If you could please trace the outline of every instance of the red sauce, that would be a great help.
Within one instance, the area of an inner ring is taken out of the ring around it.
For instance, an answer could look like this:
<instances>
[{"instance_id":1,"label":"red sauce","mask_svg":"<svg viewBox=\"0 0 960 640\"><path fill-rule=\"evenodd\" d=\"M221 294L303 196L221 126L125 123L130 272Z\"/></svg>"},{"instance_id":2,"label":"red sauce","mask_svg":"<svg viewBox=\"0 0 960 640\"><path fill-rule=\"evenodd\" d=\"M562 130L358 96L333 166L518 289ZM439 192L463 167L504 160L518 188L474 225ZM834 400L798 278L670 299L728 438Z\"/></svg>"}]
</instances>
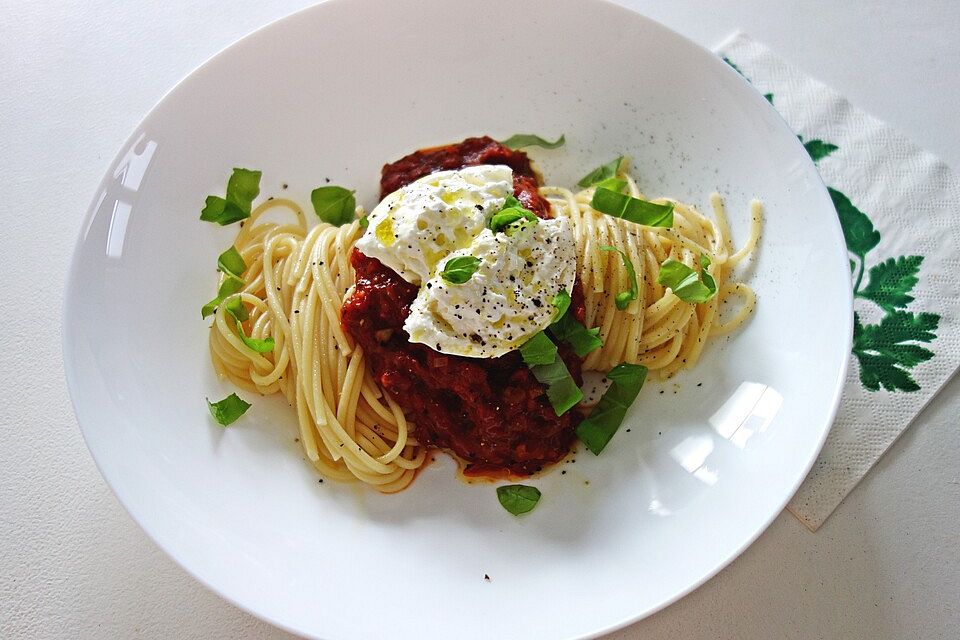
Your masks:
<instances>
[{"instance_id":1,"label":"red sauce","mask_svg":"<svg viewBox=\"0 0 960 640\"><path fill-rule=\"evenodd\" d=\"M476 476L530 475L563 458L570 450L579 416L573 411L558 417L547 399L544 388L530 372L517 351L497 358L481 359L442 354L421 344L411 343L402 327L418 289L378 261L355 250L350 260L356 272L356 287L340 311L342 327L363 347L372 371L383 388L395 399L415 425L415 434L419 443L452 451L466 463L464 474ZM549 217L549 205L537 192L538 180L525 153L509 150L491 138L470 138L459 144L418 151L384 167L381 182L382 196L434 171L480 164L505 164L514 169L515 197L542 217ZM574 379L581 384L581 360L565 345L560 345L560 354ZM582 322L584 313L582 293L578 283L573 289L573 309Z\"/></svg>"},{"instance_id":2,"label":"red sauce","mask_svg":"<svg viewBox=\"0 0 960 640\"><path fill-rule=\"evenodd\" d=\"M549 218L550 205L538 192L539 180L525 152L511 150L489 137L485 136L466 139L460 143L419 150L383 167L381 181L381 198L422 177L438 171L488 164L510 166L514 175L514 195L524 206L542 218Z\"/></svg>"}]
</instances>

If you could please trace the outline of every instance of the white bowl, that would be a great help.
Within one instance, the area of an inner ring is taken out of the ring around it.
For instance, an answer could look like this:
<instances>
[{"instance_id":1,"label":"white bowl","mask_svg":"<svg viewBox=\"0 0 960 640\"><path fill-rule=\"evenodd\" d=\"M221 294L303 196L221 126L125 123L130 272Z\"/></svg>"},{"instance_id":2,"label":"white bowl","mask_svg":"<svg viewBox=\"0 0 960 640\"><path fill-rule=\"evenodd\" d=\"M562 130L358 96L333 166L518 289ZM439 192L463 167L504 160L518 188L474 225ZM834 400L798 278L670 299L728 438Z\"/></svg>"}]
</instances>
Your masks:
<instances>
[{"instance_id":1,"label":"white bowl","mask_svg":"<svg viewBox=\"0 0 960 640\"><path fill-rule=\"evenodd\" d=\"M851 339L852 307L846 252L836 215L810 159L772 107L745 81L715 56L648 19L598 0L380 3L373 0L328 1L245 37L191 74L164 98L130 137L97 191L73 259L64 318L66 368L77 417L100 470L130 514L167 553L210 588L255 614L298 633L325 638L577 638L608 631L650 614L701 584L739 554L781 510L811 466L834 417ZM491 485L461 483L444 455L399 495L384 496L355 485L321 482L301 457L292 412L280 398L254 398L251 412L226 431L211 423L204 401L231 391L212 371L199 306L214 295L216 257L236 233L197 220L205 195L221 193L233 165L263 169L263 196L284 194L308 204L309 191L327 179L357 188L360 203L375 205L380 166L415 149L481 134L502 138L517 132L567 136L565 148L533 153L550 184L572 185L584 172L619 153L630 153L643 190L702 205L712 189L725 195L737 239L745 237L748 199L758 196L766 206L766 226L748 279L758 292L759 307L744 330L710 345L697 368L664 385L648 384L621 431L600 458L581 451L574 462L535 481L545 495L535 512L517 519L500 508Z\"/></svg>"}]
</instances>

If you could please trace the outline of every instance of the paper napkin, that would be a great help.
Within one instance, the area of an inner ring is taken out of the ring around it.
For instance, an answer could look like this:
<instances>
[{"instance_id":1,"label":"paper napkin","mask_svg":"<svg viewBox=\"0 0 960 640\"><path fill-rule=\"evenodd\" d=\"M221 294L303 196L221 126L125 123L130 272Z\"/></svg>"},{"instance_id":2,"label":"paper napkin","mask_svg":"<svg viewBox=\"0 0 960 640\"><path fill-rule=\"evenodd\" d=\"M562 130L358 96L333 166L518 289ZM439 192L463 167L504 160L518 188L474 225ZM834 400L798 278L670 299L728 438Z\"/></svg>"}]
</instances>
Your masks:
<instances>
[{"instance_id":1,"label":"paper napkin","mask_svg":"<svg viewBox=\"0 0 960 640\"><path fill-rule=\"evenodd\" d=\"M851 284L855 292L854 345L839 412L820 456L787 508L812 530L816 530L956 371L960 361L960 178L943 163L882 122L853 106L842 95L780 59L763 45L738 32L717 47L717 52L764 94L804 143L829 189L841 221L850 258Z\"/></svg>"}]
</instances>

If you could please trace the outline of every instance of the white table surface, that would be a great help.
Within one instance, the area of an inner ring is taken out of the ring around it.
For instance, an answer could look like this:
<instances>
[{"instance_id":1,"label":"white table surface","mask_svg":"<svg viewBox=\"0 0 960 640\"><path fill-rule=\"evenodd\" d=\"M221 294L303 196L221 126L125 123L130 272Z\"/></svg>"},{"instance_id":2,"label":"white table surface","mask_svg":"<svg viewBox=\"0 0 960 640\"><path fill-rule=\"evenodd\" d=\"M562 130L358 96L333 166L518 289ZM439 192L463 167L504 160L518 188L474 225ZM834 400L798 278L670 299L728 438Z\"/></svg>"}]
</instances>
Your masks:
<instances>
[{"instance_id":1,"label":"white table surface","mask_svg":"<svg viewBox=\"0 0 960 640\"><path fill-rule=\"evenodd\" d=\"M60 353L60 313L66 269L80 221L110 160L140 119L172 85L209 56L251 30L309 4L302 0L213 0L209 2L38 1L0 0L0 269L3 297L0 423L0 638L285 638L290 636L230 605L196 582L155 547L122 509L98 473L84 445L69 404ZM694 593L656 615L609 637L617 639L716 638L960 638L960 380L954 379L816 535L785 512L738 560ZM739 28L768 43L777 53L846 94L855 104L882 118L960 170L960 3L955 0L809 1L621 0L708 47Z\"/></svg>"}]
</instances>

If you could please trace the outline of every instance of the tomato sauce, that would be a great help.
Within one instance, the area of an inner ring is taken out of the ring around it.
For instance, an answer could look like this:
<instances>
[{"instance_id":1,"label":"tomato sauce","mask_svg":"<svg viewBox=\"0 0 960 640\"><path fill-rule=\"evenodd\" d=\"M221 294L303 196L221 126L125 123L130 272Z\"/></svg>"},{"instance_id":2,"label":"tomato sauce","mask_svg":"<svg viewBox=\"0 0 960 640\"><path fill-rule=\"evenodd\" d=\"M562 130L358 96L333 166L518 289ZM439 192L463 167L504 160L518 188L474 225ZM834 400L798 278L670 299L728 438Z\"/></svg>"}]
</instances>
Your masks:
<instances>
[{"instance_id":1,"label":"tomato sauce","mask_svg":"<svg viewBox=\"0 0 960 640\"><path fill-rule=\"evenodd\" d=\"M542 218L550 218L550 205L538 192L539 180L526 153L509 149L490 137L484 136L465 139L462 143L419 150L383 167L381 179L381 199L400 188L420 178L435 172L479 165L505 165L512 168L514 176L514 195L524 206Z\"/></svg>"},{"instance_id":2,"label":"tomato sauce","mask_svg":"<svg viewBox=\"0 0 960 640\"><path fill-rule=\"evenodd\" d=\"M363 348L370 367L382 387L404 409L419 443L452 451L465 463L464 474L476 476L530 475L563 458L571 448L580 418L574 410L558 417L545 395L545 389L532 375L517 351L489 360L442 354L424 345L411 342L402 327L418 289L377 260L354 250L350 260L356 272L356 286L341 310L341 325ZM519 201L542 217L549 217L549 205L537 192L538 181L525 154L508 149L487 137L466 139L463 143L416 152L384 167L380 188L383 196L433 171L480 164L506 164L514 168L514 192ZM564 344L558 350L575 381L581 383L581 360ZM582 322L584 313L582 293L578 283L572 293L572 308Z\"/></svg>"}]
</instances>

